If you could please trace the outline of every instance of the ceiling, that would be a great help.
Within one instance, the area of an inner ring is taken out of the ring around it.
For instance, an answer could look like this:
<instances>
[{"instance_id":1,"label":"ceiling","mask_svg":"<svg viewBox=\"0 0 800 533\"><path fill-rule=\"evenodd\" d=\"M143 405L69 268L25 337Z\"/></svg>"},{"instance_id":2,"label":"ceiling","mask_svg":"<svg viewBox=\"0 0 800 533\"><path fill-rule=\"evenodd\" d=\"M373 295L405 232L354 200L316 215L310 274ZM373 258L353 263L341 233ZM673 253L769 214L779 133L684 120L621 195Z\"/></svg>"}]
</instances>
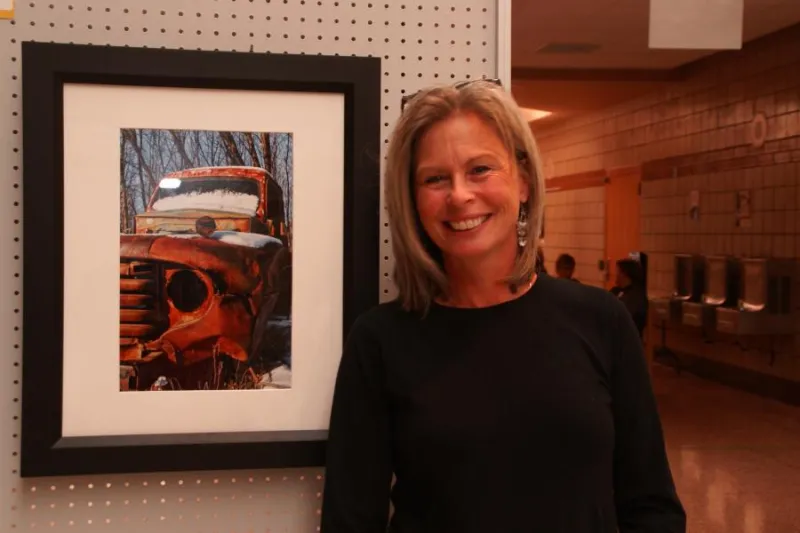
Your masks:
<instances>
[{"instance_id":1,"label":"ceiling","mask_svg":"<svg viewBox=\"0 0 800 533\"><path fill-rule=\"evenodd\" d=\"M537 125L546 126L572 115L609 106L653 90L672 80L677 74L673 69L714 53L714 50L652 50L648 48L649 0L513 0L512 8L512 91L521 106L553 112L552 116L536 121ZM743 39L748 42L800 22L800 0L744 0ZM594 49L588 52L548 53L540 49L549 45L593 45Z\"/></svg>"}]
</instances>

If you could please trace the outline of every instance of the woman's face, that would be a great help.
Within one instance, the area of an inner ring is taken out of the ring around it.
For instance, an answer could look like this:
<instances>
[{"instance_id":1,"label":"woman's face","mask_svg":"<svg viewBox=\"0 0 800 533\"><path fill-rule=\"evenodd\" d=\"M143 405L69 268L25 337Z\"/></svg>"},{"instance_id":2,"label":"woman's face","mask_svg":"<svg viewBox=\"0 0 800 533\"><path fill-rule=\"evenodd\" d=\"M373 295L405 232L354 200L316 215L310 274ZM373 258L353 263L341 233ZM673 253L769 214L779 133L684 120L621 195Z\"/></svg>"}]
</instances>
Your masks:
<instances>
[{"instance_id":1,"label":"woman's face","mask_svg":"<svg viewBox=\"0 0 800 533\"><path fill-rule=\"evenodd\" d=\"M528 200L529 188L519 174L516 164L493 129L476 114L458 113L432 126L419 140L414 180L418 213L425 231L448 259L482 259L493 253L516 254L517 240L516 227L520 203Z\"/></svg>"}]
</instances>

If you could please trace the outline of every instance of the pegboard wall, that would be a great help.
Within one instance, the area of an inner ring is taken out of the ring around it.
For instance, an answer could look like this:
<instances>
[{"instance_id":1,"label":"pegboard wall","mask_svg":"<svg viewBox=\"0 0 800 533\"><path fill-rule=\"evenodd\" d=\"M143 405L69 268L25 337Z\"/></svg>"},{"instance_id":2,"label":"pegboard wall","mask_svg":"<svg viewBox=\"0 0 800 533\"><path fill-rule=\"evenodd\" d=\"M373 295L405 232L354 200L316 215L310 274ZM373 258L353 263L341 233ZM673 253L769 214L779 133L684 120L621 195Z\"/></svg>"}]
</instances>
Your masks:
<instances>
[{"instance_id":1,"label":"pegboard wall","mask_svg":"<svg viewBox=\"0 0 800 533\"><path fill-rule=\"evenodd\" d=\"M0 531L68 531L149 532L289 533L318 531L324 470L251 471L102 476L24 480L19 477L21 350L21 277L22 191L21 42L27 40L270 53L381 55L383 62L383 136L386 140L400 110L401 95L428 84L499 75L507 84L509 71L506 24L509 2L491 0L405 1L259 0L17 0L14 20L0 20L0 187L3 206L0 227L0 348L2 359L0 406ZM394 296L390 275L392 264L388 228L382 219L381 299Z\"/></svg>"}]
</instances>

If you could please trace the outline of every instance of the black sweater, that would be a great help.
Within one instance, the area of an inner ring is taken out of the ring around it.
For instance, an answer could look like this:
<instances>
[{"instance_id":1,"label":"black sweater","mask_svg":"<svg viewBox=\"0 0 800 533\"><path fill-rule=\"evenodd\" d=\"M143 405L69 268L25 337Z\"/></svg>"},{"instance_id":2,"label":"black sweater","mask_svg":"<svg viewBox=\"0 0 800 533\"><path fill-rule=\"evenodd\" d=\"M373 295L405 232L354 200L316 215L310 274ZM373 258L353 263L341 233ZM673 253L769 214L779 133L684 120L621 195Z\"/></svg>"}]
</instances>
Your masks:
<instances>
[{"instance_id":1,"label":"black sweater","mask_svg":"<svg viewBox=\"0 0 800 533\"><path fill-rule=\"evenodd\" d=\"M321 533L513 533L520 532L567 533L666 533L685 532L685 514L674 487L665 449L662 430L639 335L623 303L605 290L541 275L532 288L518 299L482 309L460 309L434 305L426 318L403 311L396 302L385 303L360 317L348 337L337 379L331 416ZM387 530L390 496L395 510Z\"/></svg>"}]
</instances>

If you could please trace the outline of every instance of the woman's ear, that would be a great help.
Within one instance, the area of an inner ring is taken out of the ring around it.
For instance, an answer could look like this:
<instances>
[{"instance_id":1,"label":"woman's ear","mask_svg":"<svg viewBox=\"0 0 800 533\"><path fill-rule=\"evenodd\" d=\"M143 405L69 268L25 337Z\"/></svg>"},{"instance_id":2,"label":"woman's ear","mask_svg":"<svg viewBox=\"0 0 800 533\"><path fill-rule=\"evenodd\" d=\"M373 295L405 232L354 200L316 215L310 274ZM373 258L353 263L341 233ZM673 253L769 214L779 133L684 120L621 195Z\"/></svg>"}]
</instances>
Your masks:
<instances>
[{"instance_id":1,"label":"woman's ear","mask_svg":"<svg viewBox=\"0 0 800 533\"><path fill-rule=\"evenodd\" d=\"M521 203L526 203L530 196L530 186L527 179L525 178L524 171L521 169L518 170L519 188L519 199Z\"/></svg>"},{"instance_id":2,"label":"woman's ear","mask_svg":"<svg viewBox=\"0 0 800 533\"><path fill-rule=\"evenodd\" d=\"M528 155L522 150L516 148L512 164L513 168L519 181L520 194L519 199L521 203L527 202L530 196L530 188L528 176Z\"/></svg>"}]
</instances>

